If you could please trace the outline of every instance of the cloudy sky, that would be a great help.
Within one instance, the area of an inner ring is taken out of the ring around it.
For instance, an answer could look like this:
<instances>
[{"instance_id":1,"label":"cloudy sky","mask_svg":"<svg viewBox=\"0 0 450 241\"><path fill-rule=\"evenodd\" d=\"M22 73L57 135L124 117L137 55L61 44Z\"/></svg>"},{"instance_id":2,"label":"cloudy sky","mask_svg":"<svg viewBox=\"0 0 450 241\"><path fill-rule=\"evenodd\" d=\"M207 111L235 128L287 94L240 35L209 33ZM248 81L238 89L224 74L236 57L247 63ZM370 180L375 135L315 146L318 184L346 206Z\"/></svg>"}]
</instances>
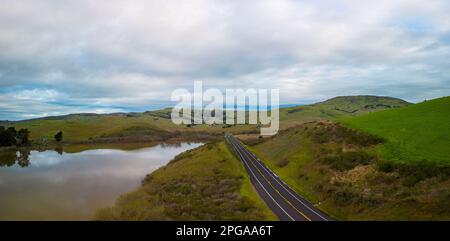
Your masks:
<instances>
[{"instance_id":1,"label":"cloudy sky","mask_svg":"<svg viewBox=\"0 0 450 241\"><path fill-rule=\"evenodd\" d=\"M78 112L97 112L140 111L170 105L170 93L177 88L192 88L194 80L203 80L207 87L228 88L280 88L281 103L310 103L338 95L372 94L399 97L412 102L450 95L450 0L415 1L389 0L372 1L350 0L339 1L261 0L195 0L191 1L153 0L140 1L90 0L67 1L63 0L0 0L0 118L13 120Z\"/></svg>"}]
</instances>

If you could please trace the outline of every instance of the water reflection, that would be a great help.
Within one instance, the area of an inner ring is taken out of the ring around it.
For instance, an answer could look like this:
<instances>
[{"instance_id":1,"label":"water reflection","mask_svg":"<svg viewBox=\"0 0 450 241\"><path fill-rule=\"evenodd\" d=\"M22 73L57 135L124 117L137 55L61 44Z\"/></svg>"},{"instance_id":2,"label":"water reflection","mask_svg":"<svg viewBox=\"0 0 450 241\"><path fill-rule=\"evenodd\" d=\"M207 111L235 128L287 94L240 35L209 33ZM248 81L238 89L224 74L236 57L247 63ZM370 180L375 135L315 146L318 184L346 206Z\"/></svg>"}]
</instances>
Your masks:
<instances>
[{"instance_id":1,"label":"water reflection","mask_svg":"<svg viewBox=\"0 0 450 241\"><path fill-rule=\"evenodd\" d=\"M40 155L34 154L34 160L36 165L53 165L63 160L55 154L59 154L61 157L64 153L68 154L80 153L91 150L95 150L95 153L100 154L108 154L123 149L115 149L120 146L115 145L105 146L111 148L95 148L95 145L92 145L81 148L79 151L74 151L65 153L64 150L64 146L59 146L49 149L33 150L34 153L41 153L45 152L47 155ZM21 148L16 150L8 150L0 151L0 167L12 167L16 164L21 167L28 167L30 164L30 155L32 150L25 148ZM164 148L181 148L184 144L191 145L191 143L180 143L177 142L173 143L162 143L157 146ZM142 146L137 146L137 148L132 148L133 143L130 147L129 144L124 150L133 150L142 149ZM73 147L69 147L69 151L73 149ZM193 145L197 145L194 142Z\"/></svg>"},{"instance_id":2,"label":"water reflection","mask_svg":"<svg viewBox=\"0 0 450 241\"><path fill-rule=\"evenodd\" d=\"M54 149L58 154L62 155L64 150L63 151L63 147L61 146L59 146Z\"/></svg>"},{"instance_id":3,"label":"water reflection","mask_svg":"<svg viewBox=\"0 0 450 241\"><path fill-rule=\"evenodd\" d=\"M63 150L30 151L25 149L16 151L6 151L0 152L0 220L89 220L98 208L112 205L119 195L130 191L139 186L141 179L147 174L164 165L180 152L197 147L200 143L182 143L175 145L161 145L131 150L105 149L93 149L75 153L68 153Z\"/></svg>"},{"instance_id":4,"label":"water reflection","mask_svg":"<svg viewBox=\"0 0 450 241\"><path fill-rule=\"evenodd\" d=\"M17 151L9 151L11 150L0 152L0 167L9 167L13 166L17 163L20 167L26 167L30 165L30 161L29 157L31 151L28 149L21 149Z\"/></svg>"}]
</instances>

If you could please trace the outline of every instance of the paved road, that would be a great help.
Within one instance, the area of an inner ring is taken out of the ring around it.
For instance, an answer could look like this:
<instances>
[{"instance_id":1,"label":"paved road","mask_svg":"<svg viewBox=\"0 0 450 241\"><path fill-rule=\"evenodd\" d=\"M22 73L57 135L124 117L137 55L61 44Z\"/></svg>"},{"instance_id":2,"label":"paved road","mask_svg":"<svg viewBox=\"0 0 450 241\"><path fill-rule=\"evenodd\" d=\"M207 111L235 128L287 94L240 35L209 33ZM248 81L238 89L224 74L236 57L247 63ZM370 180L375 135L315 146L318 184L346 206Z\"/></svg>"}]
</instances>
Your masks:
<instances>
[{"instance_id":1,"label":"paved road","mask_svg":"<svg viewBox=\"0 0 450 241\"><path fill-rule=\"evenodd\" d=\"M332 219L319 210L306 200L301 197L286 184L251 152L236 138L230 134L224 136L244 164L245 167L255 188L261 197L271 209L278 217L281 221L328 221Z\"/></svg>"}]
</instances>

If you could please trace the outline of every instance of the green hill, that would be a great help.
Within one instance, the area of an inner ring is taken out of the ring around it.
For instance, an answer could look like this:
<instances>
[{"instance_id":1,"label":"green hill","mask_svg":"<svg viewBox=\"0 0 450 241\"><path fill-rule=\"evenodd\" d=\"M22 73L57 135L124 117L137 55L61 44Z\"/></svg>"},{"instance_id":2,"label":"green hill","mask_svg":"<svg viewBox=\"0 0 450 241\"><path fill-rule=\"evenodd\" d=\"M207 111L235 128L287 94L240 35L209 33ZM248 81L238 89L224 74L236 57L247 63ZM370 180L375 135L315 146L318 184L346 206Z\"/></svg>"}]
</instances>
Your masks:
<instances>
[{"instance_id":1,"label":"green hill","mask_svg":"<svg viewBox=\"0 0 450 241\"><path fill-rule=\"evenodd\" d=\"M379 136L387 141L380 148L380 152L385 159L403 162L415 162L426 161L450 165L450 97L445 97L428 101L402 108L367 114L362 116L340 119L341 122L353 128L361 130Z\"/></svg>"},{"instance_id":2,"label":"green hill","mask_svg":"<svg viewBox=\"0 0 450 241\"><path fill-rule=\"evenodd\" d=\"M407 164L394 162L379 156L378 147L385 145L381 139L361 131L354 130L332 121L317 121L304 124L284 130L277 135L273 137L256 141L247 140L247 144L252 151L296 191L301 194L318 207L339 220L448 220L450 216L450 168L436 165L429 162L422 162L418 164Z\"/></svg>"},{"instance_id":3,"label":"green hill","mask_svg":"<svg viewBox=\"0 0 450 241\"><path fill-rule=\"evenodd\" d=\"M15 122L3 122L7 126L13 126L17 129L26 128L30 130L31 140L40 144L43 140L52 141L55 134L59 131L64 131L64 142L69 143L90 142L143 141L167 139L173 136L173 132L182 132L186 137L191 132L203 133L221 136L224 131L231 132L237 134L258 134L260 130L254 125L245 125L227 126L226 130L223 125L197 125L190 127L183 125L174 125L170 120L171 108L166 109L136 113L92 114L74 114L34 119ZM280 126L282 130L305 122L317 120L332 120L340 117L358 115L364 113L407 106L408 102L396 98L372 96L347 96L339 97L311 105L293 107L280 109Z\"/></svg>"},{"instance_id":4,"label":"green hill","mask_svg":"<svg viewBox=\"0 0 450 241\"><path fill-rule=\"evenodd\" d=\"M280 118L282 126L288 127L304 122L320 120L333 120L340 117L347 116L354 116L382 110L398 108L407 106L412 104L403 100L395 98L389 97L365 95L359 96L342 96L333 98L325 101L310 105L300 106L285 108L280 110Z\"/></svg>"},{"instance_id":5,"label":"green hill","mask_svg":"<svg viewBox=\"0 0 450 241\"><path fill-rule=\"evenodd\" d=\"M223 125L196 125L191 127L186 125L177 125L173 124L170 118L170 109L162 109L164 110L150 111L142 113L89 114L75 114L34 119L12 122L4 122L5 126L12 126L17 129L26 128L30 131L31 140L36 144L40 144L43 142L52 142L55 134L59 131L64 131L64 143L107 142L158 141L181 137L184 138L206 138L209 136L221 136L225 130ZM236 125L226 129L228 131L235 133L259 133L256 125Z\"/></svg>"},{"instance_id":6,"label":"green hill","mask_svg":"<svg viewBox=\"0 0 450 241\"><path fill-rule=\"evenodd\" d=\"M132 131L138 129L145 133L165 133L167 126L171 124L166 120L154 120L153 117L145 115L134 116L125 114L104 115L86 114L75 114L67 116L51 117L16 122L9 125L17 128L29 128L32 140L39 143L44 138L49 141L53 141L53 137L59 130L64 131L64 142L85 142L91 140L104 139L124 136L125 134L136 133Z\"/></svg>"},{"instance_id":7,"label":"green hill","mask_svg":"<svg viewBox=\"0 0 450 241\"><path fill-rule=\"evenodd\" d=\"M270 138L265 139L247 140L246 142L254 152L282 178L297 191L321 208L338 219L347 220L447 220L450 216L450 123L450 96L412 105L406 104L401 108L386 108L387 110L375 112L363 109L356 111L350 116L345 114L331 121L313 121L289 128ZM331 110L336 106L347 106L347 111L362 105L357 100L350 102L339 97L315 105ZM358 112L367 112L358 116Z\"/></svg>"}]
</instances>

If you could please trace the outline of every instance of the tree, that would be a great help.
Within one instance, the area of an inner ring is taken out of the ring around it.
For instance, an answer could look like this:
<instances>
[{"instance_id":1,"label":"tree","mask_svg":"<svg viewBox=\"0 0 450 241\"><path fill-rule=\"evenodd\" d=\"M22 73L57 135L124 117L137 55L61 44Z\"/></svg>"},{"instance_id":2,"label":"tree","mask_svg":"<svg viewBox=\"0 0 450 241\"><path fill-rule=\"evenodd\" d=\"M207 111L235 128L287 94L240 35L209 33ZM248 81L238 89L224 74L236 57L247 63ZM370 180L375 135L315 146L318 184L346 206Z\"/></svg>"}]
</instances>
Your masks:
<instances>
[{"instance_id":1,"label":"tree","mask_svg":"<svg viewBox=\"0 0 450 241\"><path fill-rule=\"evenodd\" d=\"M9 128L6 130L0 130L0 146L11 146L16 144L16 138L15 140L16 134L15 129L13 128Z\"/></svg>"},{"instance_id":2,"label":"tree","mask_svg":"<svg viewBox=\"0 0 450 241\"><path fill-rule=\"evenodd\" d=\"M63 132L61 131L59 131L54 137L57 142L61 142L63 139Z\"/></svg>"},{"instance_id":3,"label":"tree","mask_svg":"<svg viewBox=\"0 0 450 241\"><path fill-rule=\"evenodd\" d=\"M29 133L31 133L27 130L29 129L20 129L17 134L17 138L19 142L19 145L28 145L29 143Z\"/></svg>"},{"instance_id":4,"label":"tree","mask_svg":"<svg viewBox=\"0 0 450 241\"><path fill-rule=\"evenodd\" d=\"M10 133L12 136L16 137L17 136L17 132L15 128L16 127L8 127L6 131Z\"/></svg>"}]
</instances>

